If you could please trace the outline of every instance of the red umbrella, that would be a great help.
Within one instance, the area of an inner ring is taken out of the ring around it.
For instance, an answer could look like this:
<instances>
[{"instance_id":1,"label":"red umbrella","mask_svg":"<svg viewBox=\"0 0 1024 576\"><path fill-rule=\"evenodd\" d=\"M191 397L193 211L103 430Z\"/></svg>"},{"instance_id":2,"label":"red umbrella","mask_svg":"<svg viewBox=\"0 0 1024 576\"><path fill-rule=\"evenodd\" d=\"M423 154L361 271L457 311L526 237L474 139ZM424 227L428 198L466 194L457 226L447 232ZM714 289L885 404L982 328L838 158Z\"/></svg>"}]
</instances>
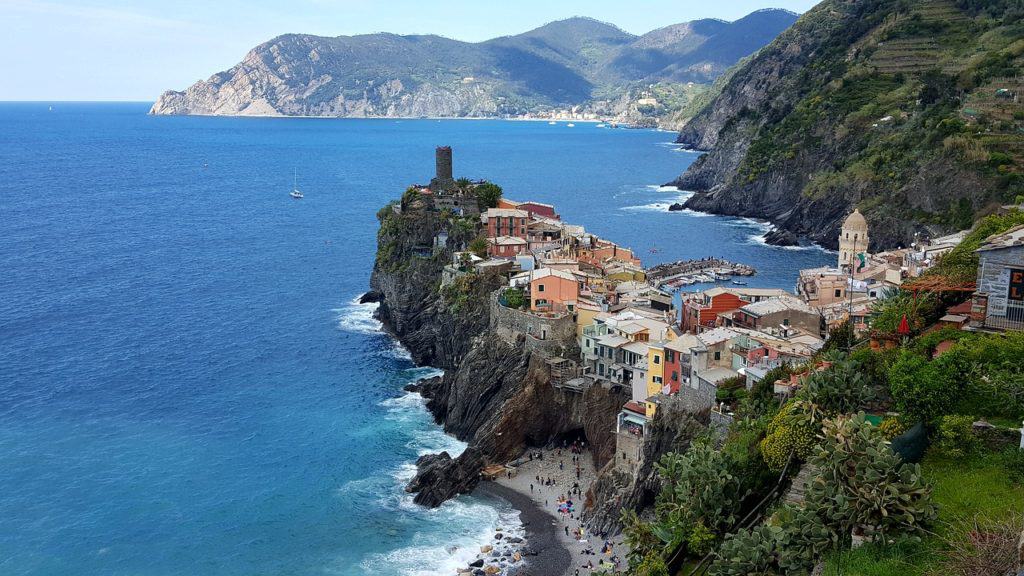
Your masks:
<instances>
[{"instance_id":1,"label":"red umbrella","mask_svg":"<svg viewBox=\"0 0 1024 576\"><path fill-rule=\"evenodd\" d=\"M900 336L906 336L910 334L910 328L908 320L906 315L904 314L901 319L897 332Z\"/></svg>"}]
</instances>

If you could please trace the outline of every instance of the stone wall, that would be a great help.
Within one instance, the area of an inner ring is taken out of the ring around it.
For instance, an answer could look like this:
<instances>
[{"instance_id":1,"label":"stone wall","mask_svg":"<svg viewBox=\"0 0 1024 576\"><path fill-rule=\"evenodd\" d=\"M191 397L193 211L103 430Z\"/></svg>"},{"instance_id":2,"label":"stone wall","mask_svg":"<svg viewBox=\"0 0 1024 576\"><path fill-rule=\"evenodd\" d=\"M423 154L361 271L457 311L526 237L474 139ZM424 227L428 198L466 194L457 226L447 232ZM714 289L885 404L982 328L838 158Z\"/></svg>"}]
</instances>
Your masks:
<instances>
[{"instance_id":1,"label":"stone wall","mask_svg":"<svg viewBox=\"0 0 1024 576\"><path fill-rule=\"evenodd\" d=\"M576 341L576 325L572 316L548 317L534 315L527 311L508 308L499 303L500 290L492 294L490 316L491 328L509 342L524 341L528 350L548 353L562 354L558 350L574 350L579 345ZM573 360L578 358L578 350L575 356L566 356Z\"/></svg>"},{"instance_id":2,"label":"stone wall","mask_svg":"<svg viewBox=\"0 0 1024 576\"><path fill-rule=\"evenodd\" d=\"M614 458L615 466L616 470L635 478L640 466L640 460L642 456L643 437L627 432L616 432L616 452Z\"/></svg>"},{"instance_id":3,"label":"stone wall","mask_svg":"<svg viewBox=\"0 0 1024 576\"><path fill-rule=\"evenodd\" d=\"M691 379L691 383L685 383L681 384L678 394L674 396L677 400L681 409L690 412L700 412L710 409L715 403L717 388L698 377ZM694 382L697 383L697 388L692 387Z\"/></svg>"}]
</instances>

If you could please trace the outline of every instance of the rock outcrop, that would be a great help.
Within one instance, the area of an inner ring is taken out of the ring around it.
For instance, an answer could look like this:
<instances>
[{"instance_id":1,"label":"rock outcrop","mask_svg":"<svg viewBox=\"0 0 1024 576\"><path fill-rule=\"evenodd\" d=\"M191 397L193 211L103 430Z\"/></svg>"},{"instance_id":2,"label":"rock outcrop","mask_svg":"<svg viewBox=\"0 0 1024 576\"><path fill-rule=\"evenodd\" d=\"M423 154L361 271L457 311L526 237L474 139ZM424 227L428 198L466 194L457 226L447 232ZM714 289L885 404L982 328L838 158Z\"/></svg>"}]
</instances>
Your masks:
<instances>
[{"instance_id":1,"label":"rock outcrop","mask_svg":"<svg viewBox=\"0 0 1024 576\"><path fill-rule=\"evenodd\" d=\"M655 465L662 456L670 452L685 452L694 439L708 430L709 419L707 412L695 414L686 409L681 402L670 400L660 406L651 424L640 461L639 468L634 476L616 470L613 461L605 463L595 483L587 494L587 504L583 517L592 531L617 533L621 530L620 517L622 508L639 511L652 506L661 488L661 484Z\"/></svg>"},{"instance_id":2,"label":"rock outcrop","mask_svg":"<svg viewBox=\"0 0 1024 576\"><path fill-rule=\"evenodd\" d=\"M519 457L527 446L541 446L564 434L582 432L590 442L595 463L600 467L614 456L614 418L627 398L623 391L593 386L582 393L552 387L547 361L552 355L579 356L574 329L562 340L527 343L525 335L513 335L500 328L491 313L493 291L502 285L501 277L480 273L468 274L448 286L439 288L443 266L476 235L477 230L467 228L465 222L423 210L402 210L400 214L390 208L380 211L381 228L378 237L378 256L371 279L372 297L379 298L378 316L410 352L416 362L445 369L444 376L422 380L413 387L427 399L427 407L446 431L470 444L464 453L455 458L443 454L419 459L417 475L408 486L418 503L434 507L457 494L471 492L478 482L480 469L489 463L505 463ZM424 249L442 229L448 232L447 247L426 257Z\"/></svg>"},{"instance_id":3,"label":"rock outcrop","mask_svg":"<svg viewBox=\"0 0 1024 576\"><path fill-rule=\"evenodd\" d=\"M780 229L773 229L764 235L764 239L767 244L778 246L797 246L800 244L798 236L794 233L792 231Z\"/></svg>"},{"instance_id":4,"label":"rock outcrop","mask_svg":"<svg viewBox=\"0 0 1024 576\"><path fill-rule=\"evenodd\" d=\"M415 493L414 503L430 507L436 507L454 496L472 492L480 480L479 470L484 466L484 458L478 449L470 447L456 459L452 459L450 455L446 452L421 456L417 461L417 474L406 487L406 492Z\"/></svg>"}]
</instances>

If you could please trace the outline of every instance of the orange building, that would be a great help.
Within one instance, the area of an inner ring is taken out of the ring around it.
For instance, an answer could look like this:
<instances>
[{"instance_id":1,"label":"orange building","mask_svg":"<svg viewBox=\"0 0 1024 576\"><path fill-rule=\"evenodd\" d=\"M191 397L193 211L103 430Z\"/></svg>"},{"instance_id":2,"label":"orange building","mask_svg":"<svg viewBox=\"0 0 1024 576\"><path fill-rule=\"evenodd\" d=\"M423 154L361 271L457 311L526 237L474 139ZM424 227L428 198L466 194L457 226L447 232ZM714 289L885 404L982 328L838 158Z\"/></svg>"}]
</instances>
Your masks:
<instances>
[{"instance_id":1,"label":"orange building","mask_svg":"<svg viewBox=\"0 0 1024 576\"><path fill-rule=\"evenodd\" d=\"M543 268L532 271L530 285L530 294L531 312L570 312L574 311L579 295L579 282L574 275L566 271L547 268Z\"/></svg>"}]
</instances>

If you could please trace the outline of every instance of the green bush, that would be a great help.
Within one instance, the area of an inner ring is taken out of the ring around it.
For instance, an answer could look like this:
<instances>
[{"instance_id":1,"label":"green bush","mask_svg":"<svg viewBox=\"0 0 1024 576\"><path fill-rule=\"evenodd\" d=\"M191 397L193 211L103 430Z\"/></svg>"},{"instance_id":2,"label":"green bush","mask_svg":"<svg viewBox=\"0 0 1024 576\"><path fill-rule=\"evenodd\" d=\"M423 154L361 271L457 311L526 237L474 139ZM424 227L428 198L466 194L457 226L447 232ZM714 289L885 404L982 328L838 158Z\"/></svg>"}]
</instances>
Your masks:
<instances>
[{"instance_id":1,"label":"green bush","mask_svg":"<svg viewBox=\"0 0 1024 576\"><path fill-rule=\"evenodd\" d=\"M786 403L768 425L766 436L759 445L762 456L769 469L777 473L783 470L790 458L791 452L798 461L806 460L814 451L816 444L816 438L821 425L817 407L809 402L801 400L792 400Z\"/></svg>"},{"instance_id":2,"label":"green bush","mask_svg":"<svg viewBox=\"0 0 1024 576\"><path fill-rule=\"evenodd\" d=\"M945 456L953 458L962 458L974 451L977 446L978 440L972 430L974 418L966 415L946 415L941 418L938 429L938 434L935 449Z\"/></svg>"},{"instance_id":3,"label":"green bush","mask_svg":"<svg viewBox=\"0 0 1024 576\"><path fill-rule=\"evenodd\" d=\"M890 441L895 438L907 432L911 428L904 419L900 417L890 417L885 419L880 423L879 428L885 438Z\"/></svg>"},{"instance_id":4,"label":"green bush","mask_svg":"<svg viewBox=\"0 0 1024 576\"><path fill-rule=\"evenodd\" d=\"M1024 367L1018 359L1024 358L1024 333L1011 332L1004 334L995 334L959 336L956 344L937 359L931 360L930 356L903 349L889 371L890 390L897 409L910 417L934 424L942 415L960 413L1016 418L1024 414ZM913 347L924 352L930 347L931 342L923 341Z\"/></svg>"},{"instance_id":5,"label":"green bush","mask_svg":"<svg viewBox=\"0 0 1024 576\"><path fill-rule=\"evenodd\" d=\"M726 537L708 573L717 576L741 576L806 573L816 561L829 551L848 548L851 534L855 529L873 541L884 542L901 534L917 534L936 518L937 510L931 501L931 489L922 479L919 465L904 464L889 448L880 431L869 423L862 412L855 416L842 416L826 422L823 429L824 440L812 461L819 474L806 487L804 506L783 505L770 522Z\"/></svg>"},{"instance_id":6,"label":"green bush","mask_svg":"<svg viewBox=\"0 0 1024 576\"><path fill-rule=\"evenodd\" d=\"M963 389L962 383L949 374L938 361L933 362L922 356L903 349L889 372L890 392L893 398L896 409L911 420L933 423L942 416L952 411Z\"/></svg>"},{"instance_id":7,"label":"green bush","mask_svg":"<svg viewBox=\"0 0 1024 576\"><path fill-rule=\"evenodd\" d=\"M825 439L813 461L820 475L808 486L805 496L807 509L812 509L843 537L854 529L862 529L869 538L882 541L891 533L917 531L934 520L938 511L930 501L931 489L922 479L919 465L903 463L889 447L880 430L868 422L864 414L860 413L851 417L840 417L826 422L823 431Z\"/></svg>"},{"instance_id":8,"label":"green bush","mask_svg":"<svg viewBox=\"0 0 1024 576\"><path fill-rule=\"evenodd\" d=\"M862 408L876 396L873 385L858 363L850 361L840 361L826 369L812 372L798 395L815 404L824 412L831 415L854 412Z\"/></svg>"},{"instance_id":9,"label":"green bush","mask_svg":"<svg viewBox=\"0 0 1024 576\"><path fill-rule=\"evenodd\" d=\"M524 291L520 288L508 288L503 292L505 303L509 308L520 309L526 305L527 301Z\"/></svg>"}]
</instances>

